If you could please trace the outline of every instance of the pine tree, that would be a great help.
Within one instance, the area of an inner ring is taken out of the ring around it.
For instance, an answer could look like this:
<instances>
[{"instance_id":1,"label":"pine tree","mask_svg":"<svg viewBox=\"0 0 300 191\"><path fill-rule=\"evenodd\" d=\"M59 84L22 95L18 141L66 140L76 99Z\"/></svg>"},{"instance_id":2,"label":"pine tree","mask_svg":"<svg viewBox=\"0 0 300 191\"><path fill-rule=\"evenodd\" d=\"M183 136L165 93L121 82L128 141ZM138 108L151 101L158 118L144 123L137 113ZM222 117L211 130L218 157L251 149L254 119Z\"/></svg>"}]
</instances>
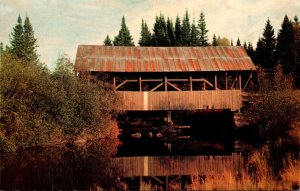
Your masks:
<instances>
[{"instance_id":1,"label":"pine tree","mask_svg":"<svg viewBox=\"0 0 300 191\"><path fill-rule=\"evenodd\" d=\"M231 46L233 46L233 40L231 38L230 45Z\"/></svg>"},{"instance_id":2,"label":"pine tree","mask_svg":"<svg viewBox=\"0 0 300 191\"><path fill-rule=\"evenodd\" d=\"M28 16L26 16L23 27L24 32L23 35L23 44L24 58L26 62L31 63L38 63L38 56L36 52L36 48L38 47L36 43L37 39L34 36L34 32Z\"/></svg>"},{"instance_id":3,"label":"pine tree","mask_svg":"<svg viewBox=\"0 0 300 191\"><path fill-rule=\"evenodd\" d=\"M264 30L262 39L261 39L263 47L262 62L260 63L263 68L268 69L274 69L275 65L276 67L275 54L275 48L276 42L274 34L274 30L271 24L269 19L268 19Z\"/></svg>"},{"instance_id":4,"label":"pine tree","mask_svg":"<svg viewBox=\"0 0 300 191\"><path fill-rule=\"evenodd\" d=\"M261 38L259 38L257 44L254 59L255 57L254 62L256 64L262 65L264 58L265 46Z\"/></svg>"},{"instance_id":5,"label":"pine tree","mask_svg":"<svg viewBox=\"0 0 300 191\"><path fill-rule=\"evenodd\" d=\"M294 17L293 30L295 42L295 49L296 53L295 64L295 70L293 75L294 77L295 83L295 87L299 88L300 90L300 24L298 20L297 15L296 17L295 15L296 19Z\"/></svg>"},{"instance_id":6,"label":"pine tree","mask_svg":"<svg viewBox=\"0 0 300 191\"><path fill-rule=\"evenodd\" d=\"M247 44L246 40L243 44L244 49L247 51L247 47L248 49Z\"/></svg>"},{"instance_id":7,"label":"pine tree","mask_svg":"<svg viewBox=\"0 0 300 191\"><path fill-rule=\"evenodd\" d=\"M134 46L134 44L133 39L127 26L126 27L125 18L123 15L122 19L121 28L119 32L118 36L115 37L113 42L114 46Z\"/></svg>"},{"instance_id":8,"label":"pine tree","mask_svg":"<svg viewBox=\"0 0 300 191\"><path fill-rule=\"evenodd\" d=\"M1 63L1 59L4 52L3 44L4 43L0 42L0 61Z\"/></svg>"},{"instance_id":9,"label":"pine tree","mask_svg":"<svg viewBox=\"0 0 300 191\"><path fill-rule=\"evenodd\" d=\"M167 31L168 37L170 41L170 46L175 46L176 42L175 33L173 23L168 16L167 23Z\"/></svg>"},{"instance_id":10,"label":"pine tree","mask_svg":"<svg viewBox=\"0 0 300 191\"><path fill-rule=\"evenodd\" d=\"M296 14L294 18L294 20L295 24L299 24L300 23L298 18Z\"/></svg>"},{"instance_id":11,"label":"pine tree","mask_svg":"<svg viewBox=\"0 0 300 191\"><path fill-rule=\"evenodd\" d=\"M189 46L190 44L190 34L191 28L190 24L188 11L186 9L186 12L183 18L182 25L182 45L185 46Z\"/></svg>"},{"instance_id":12,"label":"pine tree","mask_svg":"<svg viewBox=\"0 0 300 191\"><path fill-rule=\"evenodd\" d=\"M201 46L205 46L209 45L208 42L208 35L207 37L208 30L206 29L206 25L204 13L202 12L201 11L200 18L198 23L199 35L199 45Z\"/></svg>"},{"instance_id":13,"label":"pine tree","mask_svg":"<svg viewBox=\"0 0 300 191\"><path fill-rule=\"evenodd\" d=\"M296 52L295 41L293 31L293 27L292 23L287 16L286 14L285 16L278 34L277 40L276 51L275 50L276 55L276 59L278 63L282 65L283 73L285 74L289 74L295 70L295 62Z\"/></svg>"},{"instance_id":14,"label":"pine tree","mask_svg":"<svg viewBox=\"0 0 300 191\"><path fill-rule=\"evenodd\" d=\"M107 35L103 43L104 43L105 46L112 46L112 42L109 36L110 35Z\"/></svg>"},{"instance_id":15,"label":"pine tree","mask_svg":"<svg viewBox=\"0 0 300 191\"><path fill-rule=\"evenodd\" d=\"M198 33L198 31L195 24L195 23L194 19L191 27L191 32L190 39L191 37L190 42L190 46L197 46L199 42Z\"/></svg>"},{"instance_id":16,"label":"pine tree","mask_svg":"<svg viewBox=\"0 0 300 191\"><path fill-rule=\"evenodd\" d=\"M176 42L176 46L182 46L182 28L180 19L177 15L175 25L175 34Z\"/></svg>"},{"instance_id":17,"label":"pine tree","mask_svg":"<svg viewBox=\"0 0 300 191\"><path fill-rule=\"evenodd\" d=\"M248 42L247 52L249 56L253 61L254 58L254 50L251 42Z\"/></svg>"},{"instance_id":18,"label":"pine tree","mask_svg":"<svg viewBox=\"0 0 300 191\"><path fill-rule=\"evenodd\" d=\"M241 46L241 43L239 37L238 38L236 44L236 46Z\"/></svg>"},{"instance_id":19,"label":"pine tree","mask_svg":"<svg viewBox=\"0 0 300 191\"><path fill-rule=\"evenodd\" d=\"M216 36L214 33L213 36L212 46L218 46Z\"/></svg>"},{"instance_id":20,"label":"pine tree","mask_svg":"<svg viewBox=\"0 0 300 191\"><path fill-rule=\"evenodd\" d=\"M156 16L156 21L153 28L152 42L154 46L169 46L170 42L169 38L168 37L167 28L165 20L163 14L160 14L160 17Z\"/></svg>"},{"instance_id":21,"label":"pine tree","mask_svg":"<svg viewBox=\"0 0 300 191\"><path fill-rule=\"evenodd\" d=\"M22 59L24 57L23 46L23 31L22 20L20 16L20 14L18 17L16 26L13 28L13 32L10 35L10 43L11 45L9 49L10 53L17 58Z\"/></svg>"},{"instance_id":22,"label":"pine tree","mask_svg":"<svg viewBox=\"0 0 300 191\"><path fill-rule=\"evenodd\" d=\"M152 44L152 38L151 33L148 28L147 24L142 18L141 31L141 37L139 41L139 45L142 46L151 46Z\"/></svg>"}]
</instances>

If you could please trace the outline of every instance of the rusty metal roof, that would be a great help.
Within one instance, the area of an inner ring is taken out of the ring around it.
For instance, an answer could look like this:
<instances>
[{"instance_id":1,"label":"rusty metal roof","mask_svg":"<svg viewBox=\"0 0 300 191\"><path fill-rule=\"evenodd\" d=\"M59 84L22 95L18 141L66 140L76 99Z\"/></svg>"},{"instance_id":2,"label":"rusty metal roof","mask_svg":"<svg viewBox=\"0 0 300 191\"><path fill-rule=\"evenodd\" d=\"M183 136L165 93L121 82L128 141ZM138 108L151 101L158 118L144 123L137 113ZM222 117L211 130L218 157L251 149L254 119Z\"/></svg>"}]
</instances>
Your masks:
<instances>
[{"instance_id":1,"label":"rusty metal roof","mask_svg":"<svg viewBox=\"0 0 300 191\"><path fill-rule=\"evenodd\" d=\"M113 46L87 45L79 45L77 51L75 66L76 71L88 71L111 72L182 72L205 71L251 71L256 69L253 63L243 47L239 46L218 46L196 47L135 47Z\"/></svg>"}]
</instances>

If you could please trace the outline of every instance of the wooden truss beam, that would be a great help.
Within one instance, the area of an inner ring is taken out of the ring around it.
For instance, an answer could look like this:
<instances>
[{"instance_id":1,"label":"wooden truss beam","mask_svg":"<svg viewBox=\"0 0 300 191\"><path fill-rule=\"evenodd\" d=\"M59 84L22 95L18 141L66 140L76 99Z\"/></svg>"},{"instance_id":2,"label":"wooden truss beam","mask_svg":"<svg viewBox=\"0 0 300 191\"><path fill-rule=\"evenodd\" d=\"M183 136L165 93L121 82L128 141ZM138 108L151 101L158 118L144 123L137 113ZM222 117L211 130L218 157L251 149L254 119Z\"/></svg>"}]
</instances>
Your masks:
<instances>
[{"instance_id":1,"label":"wooden truss beam","mask_svg":"<svg viewBox=\"0 0 300 191\"><path fill-rule=\"evenodd\" d=\"M166 83L178 91L182 91L182 90L171 83L169 82Z\"/></svg>"},{"instance_id":2,"label":"wooden truss beam","mask_svg":"<svg viewBox=\"0 0 300 191\"><path fill-rule=\"evenodd\" d=\"M159 84L149 91L149 92L153 92L154 91L163 85L164 83L163 82Z\"/></svg>"},{"instance_id":3,"label":"wooden truss beam","mask_svg":"<svg viewBox=\"0 0 300 191\"><path fill-rule=\"evenodd\" d=\"M248 84L252 78L252 73L251 73L247 81L244 86L243 91L245 91L245 90L248 85Z\"/></svg>"}]
</instances>

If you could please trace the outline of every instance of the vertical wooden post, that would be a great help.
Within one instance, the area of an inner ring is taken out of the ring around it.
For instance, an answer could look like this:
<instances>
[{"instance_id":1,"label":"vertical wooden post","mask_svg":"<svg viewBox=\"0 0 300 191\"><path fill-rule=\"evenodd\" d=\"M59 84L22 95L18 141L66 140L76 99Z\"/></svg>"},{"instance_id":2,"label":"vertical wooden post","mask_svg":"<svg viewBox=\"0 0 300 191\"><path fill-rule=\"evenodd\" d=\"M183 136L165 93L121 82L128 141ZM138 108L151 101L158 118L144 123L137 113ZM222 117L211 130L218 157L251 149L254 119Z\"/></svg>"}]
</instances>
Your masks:
<instances>
[{"instance_id":1,"label":"vertical wooden post","mask_svg":"<svg viewBox=\"0 0 300 191\"><path fill-rule=\"evenodd\" d=\"M142 180L143 182L142 177L141 175L139 178L140 179L139 182L139 190L142 190L142 182L143 184Z\"/></svg>"},{"instance_id":2,"label":"vertical wooden post","mask_svg":"<svg viewBox=\"0 0 300 191\"><path fill-rule=\"evenodd\" d=\"M116 88L116 79L117 78L113 77L113 83L114 91Z\"/></svg>"},{"instance_id":3,"label":"vertical wooden post","mask_svg":"<svg viewBox=\"0 0 300 191\"><path fill-rule=\"evenodd\" d=\"M226 91L228 88L228 73L226 71L225 77L225 81Z\"/></svg>"},{"instance_id":4,"label":"vertical wooden post","mask_svg":"<svg viewBox=\"0 0 300 191\"><path fill-rule=\"evenodd\" d=\"M168 191L168 184L169 180L168 182L168 176L166 176L166 191Z\"/></svg>"},{"instance_id":5,"label":"vertical wooden post","mask_svg":"<svg viewBox=\"0 0 300 191\"><path fill-rule=\"evenodd\" d=\"M141 78L140 76L138 80L139 82L139 90L141 93L142 89L142 83Z\"/></svg>"},{"instance_id":6,"label":"vertical wooden post","mask_svg":"<svg viewBox=\"0 0 300 191\"><path fill-rule=\"evenodd\" d=\"M217 90L217 76L215 74L215 90Z\"/></svg>"},{"instance_id":7,"label":"vertical wooden post","mask_svg":"<svg viewBox=\"0 0 300 191\"><path fill-rule=\"evenodd\" d=\"M164 80L165 91L167 91L167 77L165 75Z\"/></svg>"},{"instance_id":8,"label":"vertical wooden post","mask_svg":"<svg viewBox=\"0 0 300 191\"><path fill-rule=\"evenodd\" d=\"M203 81L203 90L206 90L206 83L207 82Z\"/></svg>"},{"instance_id":9,"label":"vertical wooden post","mask_svg":"<svg viewBox=\"0 0 300 191\"><path fill-rule=\"evenodd\" d=\"M167 122L172 122L171 111L167 111Z\"/></svg>"},{"instance_id":10,"label":"vertical wooden post","mask_svg":"<svg viewBox=\"0 0 300 191\"><path fill-rule=\"evenodd\" d=\"M192 76L189 77L190 87L190 91L193 91Z\"/></svg>"},{"instance_id":11,"label":"vertical wooden post","mask_svg":"<svg viewBox=\"0 0 300 191\"><path fill-rule=\"evenodd\" d=\"M239 89L242 90L242 78L240 73L239 76Z\"/></svg>"}]
</instances>

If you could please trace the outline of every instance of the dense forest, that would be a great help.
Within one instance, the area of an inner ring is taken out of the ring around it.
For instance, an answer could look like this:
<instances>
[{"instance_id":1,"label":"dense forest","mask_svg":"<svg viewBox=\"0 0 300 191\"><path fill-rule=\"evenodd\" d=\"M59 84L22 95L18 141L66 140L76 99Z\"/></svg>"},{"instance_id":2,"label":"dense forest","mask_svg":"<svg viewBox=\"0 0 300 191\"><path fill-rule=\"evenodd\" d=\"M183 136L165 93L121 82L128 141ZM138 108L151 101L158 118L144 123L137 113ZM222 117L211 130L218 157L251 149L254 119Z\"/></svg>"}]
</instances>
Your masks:
<instances>
[{"instance_id":1,"label":"dense forest","mask_svg":"<svg viewBox=\"0 0 300 191\"><path fill-rule=\"evenodd\" d=\"M24 20L19 16L10 36L10 44L5 47L1 42L0 51L0 111L0 189L50 189L54 190L63 189L86 189L98 185L105 189L110 189L115 186L115 178L119 175L116 167L110 165L110 159L116 152L119 142L118 138L119 130L115 118L119 101L110 84L101 81L91 82L88 74L82 75L79 79L74 72L73 65L67 55L62 55L57 58L55 71L50 72L39 59L36 49L38 45L28 15ZM292 20L285 16L278 34L275 36L271 21L267 19L265 27L255 49L250 42L244 42L244 46L249 55L258 67L258 78L260 89L252 99L257 101L246 110L248 122L239 131L253 148L248 155L243 182L232 177L232 182L237 181L236 185L229 185L231 189L291 189L290 185L299 182L300 162L300 97L298 88L300 88L300 26L297 16ZM233 42L227 38L214 35L211 44L209 41L204 12L200 14L199 19L191 23L187 10L182 19L176 17L174 25L172 18L165 19L163 13L156 17L152 32L149 28L146 21L142 19L139 46L233 46ZM108 35L103 43L108 46L135 46L123 16L119 33L112 41ZM241 41L238 37L236 45L241 46Z\"/></svg>"},{"instance_id":2,"label":"dense forest","mask_svg":"<svg viewBox=\"0 0 300 191\"><path fill-rule=\"evenodd\" d=\"M248 54L256 65L272 73L274 73L276 66L281 65L284 75L289 75L293 76L295 87L300 88L300 23L298 17L296 16L291 20L285 15L276 38L274 33L274 29L269 19L268 18L262 33L262 37L259 37L256 46L255 50L251 42L244 41L243 45L239 37L238 36L235 45L232 41L225 37L216 36L214 32L212 42L209 41L208 36L209 29L206 26L205 16L202 11L197 22L194 18L191 23L188 11L187 10L182 19L178 16L176 17L174 25L172 18L166 18L162 13L158 16L156 16L153 28L151 33L146 21L142 18L140 37L138 44L141 46L218 46L245 46L244 47ZM108 35L106 37L104 41L104 45L109 46L134 46L133 39L123 17L118 35L112 41Z\"/></svg>"}]
</instances>

